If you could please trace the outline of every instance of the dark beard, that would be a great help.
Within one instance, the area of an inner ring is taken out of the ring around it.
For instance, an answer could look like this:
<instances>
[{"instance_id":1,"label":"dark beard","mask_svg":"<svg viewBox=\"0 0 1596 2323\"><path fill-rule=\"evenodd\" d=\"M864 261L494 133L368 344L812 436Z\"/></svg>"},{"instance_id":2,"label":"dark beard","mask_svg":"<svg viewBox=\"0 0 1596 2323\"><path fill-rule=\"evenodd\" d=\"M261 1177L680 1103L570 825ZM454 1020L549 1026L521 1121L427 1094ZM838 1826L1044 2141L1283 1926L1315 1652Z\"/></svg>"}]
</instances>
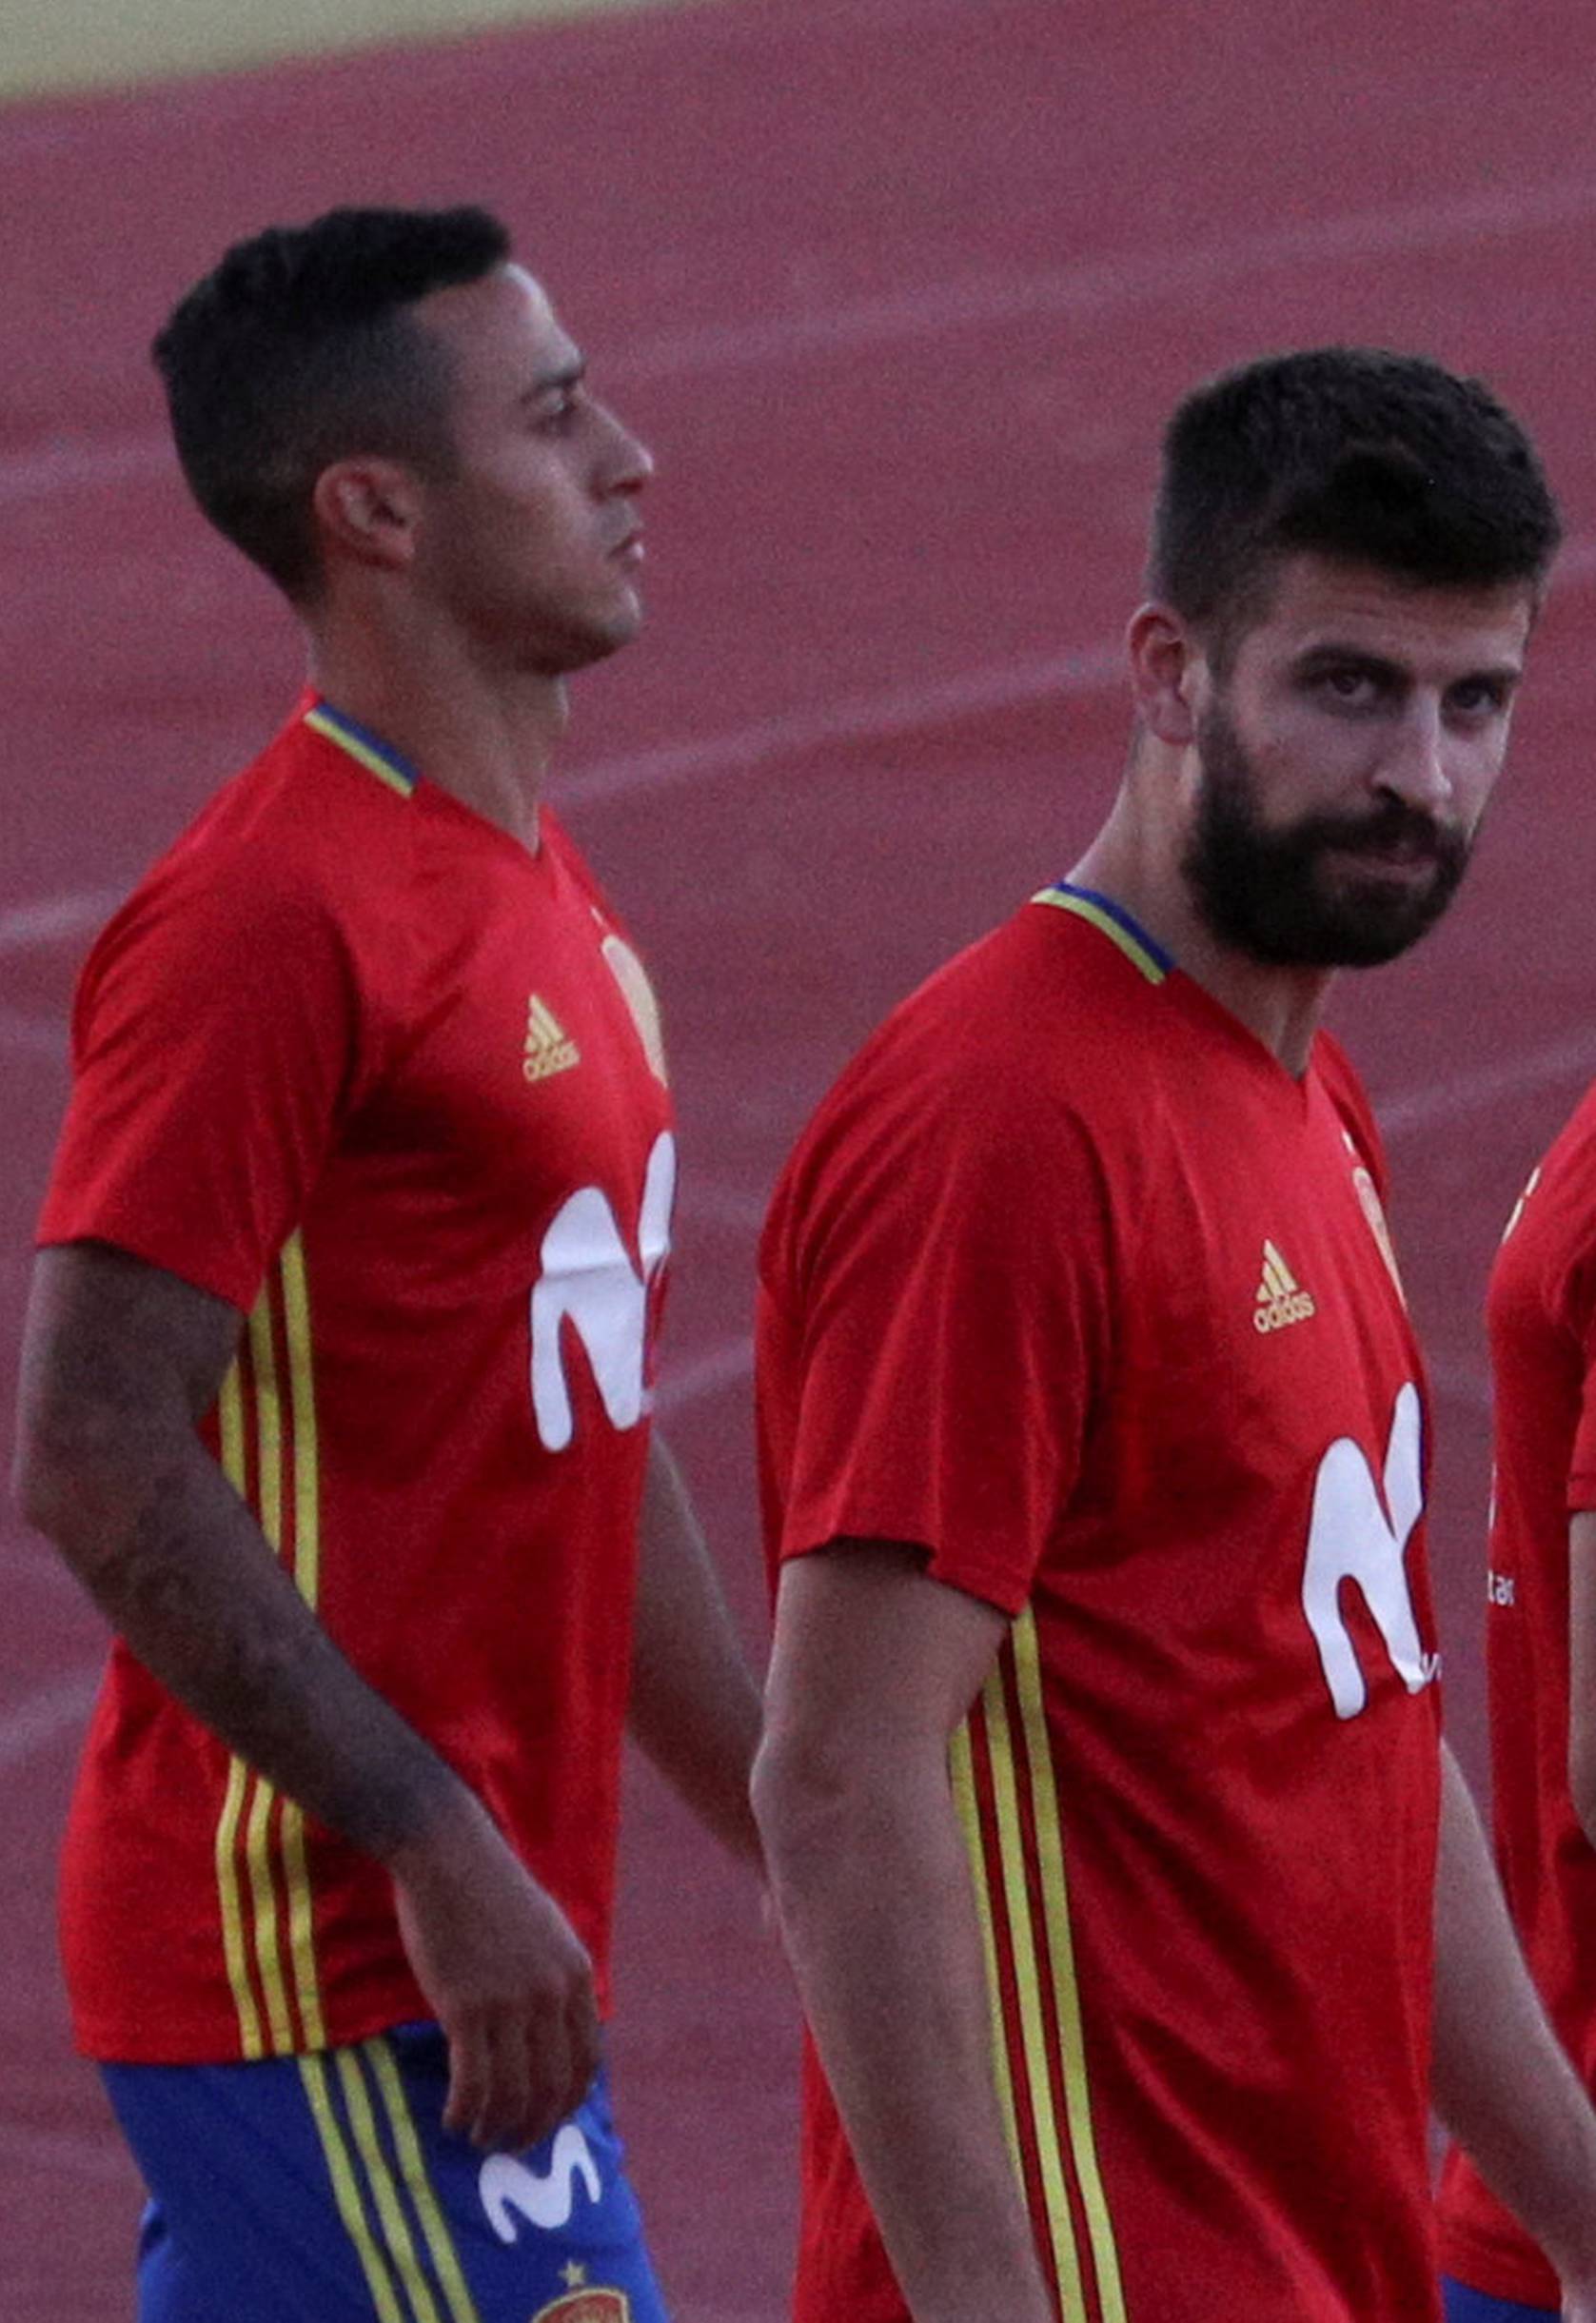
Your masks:
<instances>
[{"instance_id":1,"label":"dark beard","mask_svg":"<svg viewBox=\"0 0 1596 2323\"><path fill-rule=\"evenodd\" d=\"M1464 834L1392 797L1360 817L1309 816L1276 832L1266 828L1258 812L1255 770L1222 703L1206 711L1196 736L1202 778L1182 869L1204 924L1222 942L1270 967L1374 967L1393 959L1422 936L1446 911L1467 869L1470 843ZM1333 850L1352 853L1401 844L1418 848L1431 867L1429 879L1414 884L1382 877L1374 865L1365 879L1345 864L1323 869L1321 858Z\"/></svg>"}]
</instances>

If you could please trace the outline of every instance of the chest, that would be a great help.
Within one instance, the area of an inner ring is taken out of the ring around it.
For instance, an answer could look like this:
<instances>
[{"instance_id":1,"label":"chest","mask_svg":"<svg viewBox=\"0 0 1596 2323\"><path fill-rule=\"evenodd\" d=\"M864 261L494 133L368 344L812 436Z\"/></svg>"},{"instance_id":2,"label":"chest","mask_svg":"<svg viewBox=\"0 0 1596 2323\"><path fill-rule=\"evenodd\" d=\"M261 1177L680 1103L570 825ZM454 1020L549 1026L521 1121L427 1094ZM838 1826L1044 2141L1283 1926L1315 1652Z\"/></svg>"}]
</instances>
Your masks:
<instances>
[{"instance_id":1,"label":"chest","mask_svg":"<svg viewBox=\"0 0 1596 2323\"><path fill-rule=\"evenodd\" d=\"M1374 1685L1412 1694L1433 1677L1421 1541L1428 1459L1422 1368L1373 1178L1336 1110L1319 1089L1293 1107L1242 1090L1197 1120L1181 1105L1146 1121L1133 1168L1119 1179L1111 1237L1113 1342L1066 1546L1088 1602L1118 1603L1126 1573L1133 1572L1138 1636L1168 1658L1159 1699L1178 1702L1193 1673L1251 1702L1274 1689L1281 1716L1329 1698L1340 1721L1357 1716Z\"/></svg>"},{"instance_id":2,"label":"chest","mask_svg":"<svg viewBox=\"0 0 1596 2323\"><path fill-rule=\"evenodd\" d=\"M530 1279L551 1232L569 1239L572 1215L640 1264L658 1264L668 1237L668 1198L656 1153L672 1119L657 1005L646 974L630 942L560 866L493 863L424 897L396 937L381 999L380 1066L346 1123L323 1192L355 1243L383 1239L385 1267L403 1266L412 1281L468 1277L487 1290Z\"/></svg>"},{"instance_id":3,"label":"chest","mask_svg":"<svg viewBox=\"0 0 1596 2323\"><path fill-rule=\"evenodd\" d=\"M1148 1126L1127 1194L1114 1204L1112 1236L1113 1357L1121 1449L1165 1486L1224 1493L1260 1473L1279 1482L1346 1433L1383 1456L1397 1392L1417 1378L1419 1361L1380 1199L1370 1171L1331 1104L1316 1090L1292 1110L1241 1095L1196 1117L1183 1105L1162 1109Z\"/></svg>"}]
</instances>

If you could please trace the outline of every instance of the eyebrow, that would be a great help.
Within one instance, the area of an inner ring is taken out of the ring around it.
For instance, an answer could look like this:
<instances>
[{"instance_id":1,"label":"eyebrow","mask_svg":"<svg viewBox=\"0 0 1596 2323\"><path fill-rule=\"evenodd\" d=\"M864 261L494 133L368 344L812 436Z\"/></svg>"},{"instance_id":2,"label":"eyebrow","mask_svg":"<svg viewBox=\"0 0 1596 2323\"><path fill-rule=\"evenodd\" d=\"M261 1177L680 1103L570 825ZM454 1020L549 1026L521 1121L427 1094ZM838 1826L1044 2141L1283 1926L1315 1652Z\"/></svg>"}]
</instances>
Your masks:
<instances>
[{"instance_id":1,"label":"eyebrow","mask_svg":"<svg viewBox=\"0 0 1596 2323\"><path fill-rule=\"evenodd\" d=\"M1310 672L1318 666L1350 666L1389 680L1408 682L1412 675L1407 665L1362 644L1326 640L1310 644L1294 658L1293 666L1300 674ZM1511 690L1523 678L1523 663L1486 663L1459 674L1450 683L1472 683L1485 680Z\"/></svg>"}]
</instances>

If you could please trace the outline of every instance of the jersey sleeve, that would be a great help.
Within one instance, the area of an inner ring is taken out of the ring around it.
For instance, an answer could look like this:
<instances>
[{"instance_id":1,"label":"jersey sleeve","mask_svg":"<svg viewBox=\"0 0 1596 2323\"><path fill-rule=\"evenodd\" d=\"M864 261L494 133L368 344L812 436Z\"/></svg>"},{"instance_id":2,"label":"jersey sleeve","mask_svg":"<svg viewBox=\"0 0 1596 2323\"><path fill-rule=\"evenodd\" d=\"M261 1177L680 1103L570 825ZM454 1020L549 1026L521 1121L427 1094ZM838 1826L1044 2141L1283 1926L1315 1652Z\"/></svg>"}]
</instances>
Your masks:
<instances>
[{"instance_id":1,"label":"jersey sleeve","mask_svg":"<svg viewBox=\"0 0 1596 2323\"><path fill-rule=\"evenodd\" d=\"M786 1560L848 1537L902 1540L928 1550L932 1575L1014 1615L1027 1603L1038 1563L1076 1480L1087 1408L1102 1361L1105 1260L1104 1205L1087 1141L1071 1124L1053 1123L1044 1138L967 1093L965 1099L891 1109L841 1150L812 1156L778 1202L760 1304L783 1309L787 1340L782 1507L776 1553Z\"/></svg>"},{"instance_id":2,"label":"jersey sleeve","mask_svg":"<svg viewBox=\"0 0 1596 2323\"><path fill-rule=\"evenodd\" d=\"M254 1304L265 1271L294 1228L361 1067L356 976L345 940L327 903L267 876L254 880L178 878L140 891L102 935L80 979L73 1022L73 1086L36 1238L41 1246L94 1238L158 1266L247 1311Z\"/></svg>"}]
</instances>

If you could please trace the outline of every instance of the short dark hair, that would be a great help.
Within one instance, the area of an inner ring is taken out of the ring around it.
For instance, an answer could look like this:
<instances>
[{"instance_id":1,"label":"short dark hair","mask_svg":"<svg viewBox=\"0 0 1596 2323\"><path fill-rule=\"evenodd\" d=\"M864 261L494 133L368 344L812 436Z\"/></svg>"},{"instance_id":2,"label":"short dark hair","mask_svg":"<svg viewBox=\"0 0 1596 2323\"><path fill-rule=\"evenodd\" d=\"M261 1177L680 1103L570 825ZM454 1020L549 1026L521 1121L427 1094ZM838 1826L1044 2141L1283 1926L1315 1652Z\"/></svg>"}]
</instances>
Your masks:
<instances>
[{"instance_id":1,"label":"short dark hair","mask_svg":"<svg viewBox=\"0 0 1596 2323\"><path fill-rule=\"evenodd\" d=\"M1268 357L1223 374L1187 396L1169 423L1151 544L1149 589L1210 639L1221 665L1245 626L1261 617L1280 563L1291 554L1310 552L1338 561L1374 566L1417 586L1492 587L1521 581L1539 590L1562 535L1557 510L1529 437L1488 388L1426 358L1358 347L1331 346Z\"/></svg>"},{"instance_id":2,"label":"short dark hair","mask_svg":"<svg viewBox=\"0 0 1596 2323\"><path fill-rule=\"evenodd\" d=\"M406 459L433 472L448 468L448 356L441 342L417 325L405 309L432 291L479 280L506 259L510 245L506 228L484 209L463 207L439 211L342 207L301 226L272 227L229 248L217 266L184 296L152 344L152 357L164 380L179 460L196 501L216 527L297 600L312 595L320 578L310 503L316 477L334 460L363 453Z\"/></svg>"}]
</instances>

